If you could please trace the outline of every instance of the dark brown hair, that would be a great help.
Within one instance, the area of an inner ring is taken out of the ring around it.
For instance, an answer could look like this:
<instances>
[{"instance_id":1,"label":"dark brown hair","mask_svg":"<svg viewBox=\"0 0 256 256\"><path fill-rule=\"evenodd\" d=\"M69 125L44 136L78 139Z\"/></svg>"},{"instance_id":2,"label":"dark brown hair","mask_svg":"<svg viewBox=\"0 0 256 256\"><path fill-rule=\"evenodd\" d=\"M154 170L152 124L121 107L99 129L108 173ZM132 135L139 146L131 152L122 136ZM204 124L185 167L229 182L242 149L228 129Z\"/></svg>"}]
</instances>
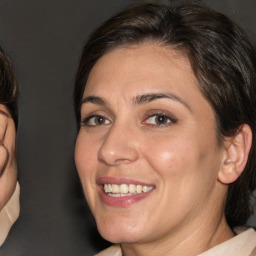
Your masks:
<instances>
[{"instance_id":1,"label":"dark brown hair","mask_svg":"<svg viewBox=\"0 0 256 256\"><path fill-rule=\"evenodd\" d=\"M92 34L84 48L77 74L74 96L77 121L80 125L80 108L84 90L89 73L96 62L105 54L114 48L151 41L180 50L189 57L193 69L199 83L199 88L214 110L216 118L217 134L220 144L225 136L234 136L241 125L246 123L251 127L253 134L252 146L247 164L243 173L235 182L229 185L225 211L227 221L231 227L245 224L252 212L250 204L250 196L256 187L256 142L255 138L256 126L256 60L255 53L243 30L224 15L196 2L175 2L167 5L151 3L140 4L121 12L106 22Z\"/></svg>"},{"instance_id":2,"label":"dark brown hair","mask_svg":"<svg viewBox=\"0 0 256 256\"><path fill-rule=\"evenodd\" d=\"M0 46L0 104L3 104L8 108L15 123L16 128L17 128L18 122L18 113L17 108L18 94L18 88L16 79L11 62L8 56Z\"/></svg>"}]
</instances>

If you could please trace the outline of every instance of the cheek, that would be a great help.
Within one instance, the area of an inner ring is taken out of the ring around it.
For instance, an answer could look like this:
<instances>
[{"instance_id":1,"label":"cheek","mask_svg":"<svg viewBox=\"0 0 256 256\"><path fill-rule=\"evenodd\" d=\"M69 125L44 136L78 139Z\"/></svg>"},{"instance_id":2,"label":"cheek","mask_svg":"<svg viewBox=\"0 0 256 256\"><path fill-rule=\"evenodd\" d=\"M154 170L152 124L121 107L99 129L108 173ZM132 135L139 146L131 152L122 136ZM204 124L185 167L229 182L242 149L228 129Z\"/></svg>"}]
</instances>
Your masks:
<instances>
[{"instance_id":1,"label":"cheek","mask_svg":"<svg viewBox=\"0 0 256 256\"><path fill-rule=\"evenodd\" d=\"M96 184L95 183L96 168L97 158L97 151L95 147L95 144L91 143L91 142L88 136L84 136L84 134L83 133L79 133L78 137L76 142L74 155L75 159L76 168L78 172L80 178L87 202L88 202L89 206L92 210L95 208L95 192L94 194Z\"/></svg>"},{"instance_id":2,"label":"cheek","mask_svg":"<svg viewBox=\"0 0 256 256\"><path fill-rule=\"evenodd\" d=\"M180 174L180 168L185 165L188 159L191 158L191 153L190 146L184 143L180 143L176 141L171 139L166 138L162 140L158 140L158 143L150 144L144 148L146 148L144 152L148 161L154 170L156 170L161 175L175 175L175 173Z\"/></svg>"},{"instance_id":3,"label":"cheek","mask_svg":"<svg viewBox=\"0 0 256 256\"><path fill-rule=\"evenodd\" d=\"M211 172L211 158L209 158L210 153L204 148L202 148L193 141L189 140L189 138L183 139L177 137L176 139L172 138L173 139L158 140L158 143L150 147L150 150L145 150L145 154L148 162L155 173L155 174L159 176L163 186L159 186L163 188L168 196L171 194L180 198L190 198L195 191L202 192L208 187L204 185L206 182L214 182Z\"/></svg>"},{"instance_id":4,"label":"cheek","mask_svg":"<svg viewBox=\"0 0 256 256\"><path fill-rule=\"evenodd\" d=\"M74 154L76 167L81 180L83 184L84 185L87 180L89 176L91 176L95 168L94 164L95 165L97 157L95 146L90 140L88 136L84 136L84 135L81 131L78 135L75 147L75 151ZM90 148L90 150L87 149Z\"/></svg>"}]
</instances>

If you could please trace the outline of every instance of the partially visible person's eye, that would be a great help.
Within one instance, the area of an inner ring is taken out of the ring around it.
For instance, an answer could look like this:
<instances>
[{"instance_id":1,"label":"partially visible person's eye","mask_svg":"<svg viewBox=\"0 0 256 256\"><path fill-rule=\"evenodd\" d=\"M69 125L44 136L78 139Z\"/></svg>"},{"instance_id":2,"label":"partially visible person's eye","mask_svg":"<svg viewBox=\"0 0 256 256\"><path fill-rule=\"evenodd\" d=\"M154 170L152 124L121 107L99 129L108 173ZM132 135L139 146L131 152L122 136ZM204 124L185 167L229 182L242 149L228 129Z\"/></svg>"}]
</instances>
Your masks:
<instances>
[{"instance_id":1,"label":"partially visible person's eye","mask_svg":"<svg viewBox=\"0 0 256 256\"><path fill-rule=\"evenodd\" d=\"M111 123L112 122L103 116L101 115L91 115L87 117L83 120L82 121L82 125L90 127L103 125L107 125Z\"/></svg>"},{"instance_id":2,"label":"partially visible person's eye","mask_svg":"<svg viewBox=\"0 0 256 256\"><path fill-rule=\"evenodd\" d=\"M158 113L151 115L144 120L143 122L144 124L148 124L152 126L168 126L174 123L176 123L177 120L163 113Z\"/></svg>"}]
</instances>

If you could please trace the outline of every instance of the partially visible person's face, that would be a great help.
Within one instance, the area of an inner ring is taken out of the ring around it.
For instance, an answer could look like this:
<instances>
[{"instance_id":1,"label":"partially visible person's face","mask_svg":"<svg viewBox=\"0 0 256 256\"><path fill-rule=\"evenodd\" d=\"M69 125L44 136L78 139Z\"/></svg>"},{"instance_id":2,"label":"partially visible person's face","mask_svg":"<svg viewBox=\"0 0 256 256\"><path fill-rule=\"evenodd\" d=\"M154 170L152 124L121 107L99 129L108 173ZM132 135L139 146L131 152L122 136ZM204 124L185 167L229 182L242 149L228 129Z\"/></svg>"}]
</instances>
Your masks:
<instances>
[{"instance_id":1,"label":"partially visible person's face","mask_svg":"<svg viewBox=\"0 0 256 256\"><path fill-rule=\"evenodd\" d=\"M221 163L222 150L217 144L214 114L209 104L200 92L197 81L187 58L178 52L170 48L148 43L143 45L116 49L102 57L94 66L89 76L83 96L83 103L81 109L81 126L76 144L75 155L75 161L88 203L95 218L99 231L104 238L114 243L127 242L148 242L163 239L188 225L197 227L202 219L210 218L215 213L218 200L222 200L217 178Z\"/></svg>"},{"instance_id":2,"label":"partially visible person's face","mask_svg":"<svg viewBox=\"0 0 256 256\"><path fill-rule=\"evenodd\" d=\"M14 122L8 109L5 105L0 104L0 211L8 201L14 192L17 180L17 173L16 156L15 151L16 141L15 143L16 136L16 132Z\"/></svg>"}]
</instances>

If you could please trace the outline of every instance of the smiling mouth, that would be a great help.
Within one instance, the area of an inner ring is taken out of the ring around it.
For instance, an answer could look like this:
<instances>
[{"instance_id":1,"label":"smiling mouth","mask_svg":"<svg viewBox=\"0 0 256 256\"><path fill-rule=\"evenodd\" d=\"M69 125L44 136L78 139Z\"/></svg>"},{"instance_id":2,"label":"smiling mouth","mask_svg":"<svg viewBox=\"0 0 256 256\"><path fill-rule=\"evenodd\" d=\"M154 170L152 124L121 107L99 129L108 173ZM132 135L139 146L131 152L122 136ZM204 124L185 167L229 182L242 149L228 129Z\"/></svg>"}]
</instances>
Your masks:
<instances>
[{"instance_id":1,"label":"smiling mouth","mask_svg":"<svg viewBox=\"0 0 256 256\"><path fill-rule=\"evenodd\" d=\"M104 187L104 191L108 196L115 197L121 197L130 196L143 193L146 193L154 189L154 186L139 185L131 184L120 184L122 185L114 184L104 184L103 189Z\"/></svg>"}]
</instances>

